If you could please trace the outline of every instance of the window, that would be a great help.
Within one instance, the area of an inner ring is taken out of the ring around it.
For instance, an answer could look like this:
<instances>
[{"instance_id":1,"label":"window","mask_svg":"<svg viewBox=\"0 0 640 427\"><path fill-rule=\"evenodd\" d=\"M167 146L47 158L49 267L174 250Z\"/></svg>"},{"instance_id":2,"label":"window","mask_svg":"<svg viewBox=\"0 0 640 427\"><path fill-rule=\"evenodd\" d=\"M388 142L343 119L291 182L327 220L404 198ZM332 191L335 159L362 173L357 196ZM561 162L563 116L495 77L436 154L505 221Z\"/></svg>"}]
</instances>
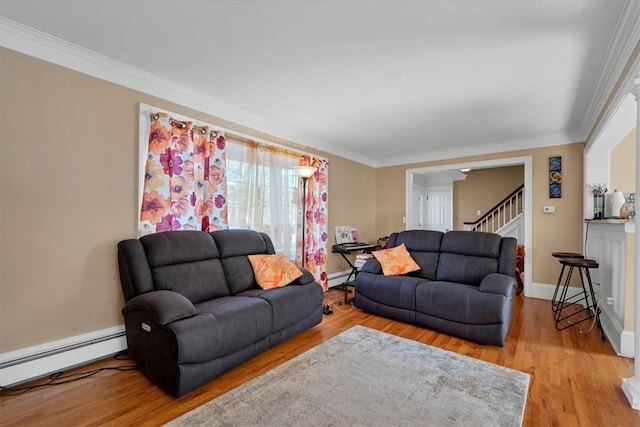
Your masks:
<instances>
[{"instance_id":1,"label":"window","mask_svg":"<svg viewBox=\"0 0 640 427\"><path fill-rule=\"evenodd\" d=\"M273 242L276 252L284 252L290 260L294 260L296 255L299 178L293 167L299 163L299 157L285 151L249 141L241 141L228 136L227 141L227 195L229 228L251 229L268 233Z\"/></svg>"}]
</instances>

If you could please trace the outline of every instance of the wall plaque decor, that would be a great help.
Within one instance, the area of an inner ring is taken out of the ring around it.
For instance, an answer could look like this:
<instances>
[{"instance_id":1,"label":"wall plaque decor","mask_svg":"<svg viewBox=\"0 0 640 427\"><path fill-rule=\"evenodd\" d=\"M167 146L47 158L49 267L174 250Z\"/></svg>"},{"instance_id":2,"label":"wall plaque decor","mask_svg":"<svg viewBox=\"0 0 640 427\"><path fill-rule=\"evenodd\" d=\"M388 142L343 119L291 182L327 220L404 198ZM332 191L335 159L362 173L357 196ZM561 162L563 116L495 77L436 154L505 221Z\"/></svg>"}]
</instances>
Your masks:
<instances>
[{"instance_id":1,"label":"wall plaque decor","mask_svg":"<svg viewBox=\"0 0 640 427\"><path fill-rule=\"evenodd\" d=\"M549 157L549 198L562 198L562 157L560 156Z\"/></svg>"}]
</instances>

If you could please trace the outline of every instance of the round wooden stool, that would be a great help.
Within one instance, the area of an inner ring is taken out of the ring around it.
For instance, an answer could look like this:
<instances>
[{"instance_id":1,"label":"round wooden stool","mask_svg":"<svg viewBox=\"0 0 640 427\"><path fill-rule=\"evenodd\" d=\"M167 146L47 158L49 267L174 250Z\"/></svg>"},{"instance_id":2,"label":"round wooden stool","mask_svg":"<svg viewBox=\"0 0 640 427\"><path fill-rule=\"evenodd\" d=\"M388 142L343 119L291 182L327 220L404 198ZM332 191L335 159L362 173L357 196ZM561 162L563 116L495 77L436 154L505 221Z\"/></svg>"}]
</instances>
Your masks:
<instances>
[{"instance_id":1,"label":"round wooden stool","mask_svg":"<svg viewBox=\"0 0 640 427\"><path fill-rule=\"evenodd\" d=\"M599 267L598 262L592 259L578 258L561 258L560 263L565 267L569 267L557 304L554 315L556 322L556 329L562 330L594 318L594 315L604 338L604 334L602 330L599 317L600 311L597 304L590 273L590 269ZM570 287L570 283L573 272L577 267L583 289L570 297L568 291ZM581 308L577 310L566 310L571 307L575 308L576 304Z\"/></svg>"},{"instance_id":2,"label":"round wooden stool","mask_svg":"<svg viewBox=\"0 0 640 427\"><path fill-rule=\"evenodd\" d=\"M563 264L562 265L561 271L557 281L556 287L552 299L552 311L555 313L558 307L558 293L561 287L562 281L566 266L567 265ZM552 252L552 256L556 258L563 259L571 259L575 258L580 259L584 258L583 254L571 252Z\"/></svg>"}]
</instances>

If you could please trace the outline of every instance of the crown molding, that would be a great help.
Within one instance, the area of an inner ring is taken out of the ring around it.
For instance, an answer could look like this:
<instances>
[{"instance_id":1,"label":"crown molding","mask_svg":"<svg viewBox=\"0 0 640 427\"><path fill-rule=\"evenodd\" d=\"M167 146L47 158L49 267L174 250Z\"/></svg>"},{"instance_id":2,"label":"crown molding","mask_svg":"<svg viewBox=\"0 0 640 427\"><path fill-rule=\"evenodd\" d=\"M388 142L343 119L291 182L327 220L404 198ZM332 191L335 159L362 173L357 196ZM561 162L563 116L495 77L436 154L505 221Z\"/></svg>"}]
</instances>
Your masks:
<instances>
[{"instance_id":1,"label":"crown molding","mask_svg":"<svg viewBox=\"0 0 640 427\"><path fill-rule=\"evenodd\" d=\"M594 122L624 66L640 35L640 3L633 1L627 1L617 29L598 84L585 121L577 135L550 135L463 148L396 157L378 161L373 159L304 134L286 125L267 120L260 116L187 87L143 70L0 16L0 46L91 76L169 101L262 132L300 144L307 147L341 157L373 168L402 165L439 160L512 151L584 141Z\"/></svg>"},{"instance_id":2,"label":"crown molding","mask_svg":"<svg viewBox=\"0 0 640 427\"><path fill-rule=\"evenodd\" d=\"M614 33L608 47L595 88L594 93L579 131L581 136L580 140L586 140L592 131L598 118L611 94L633 52L640 40L640 3L636 0L627 0L625 4Z\"/></svg>"},{"instance_id":3,"label":"crown molding","mask_svg":"<svg viewBox=\"0 0 640 427\"><path fill-rule=\"evenodd\" d=\"M376 163L371 159L317 139L310 138L285 125L273 122L253 113L209 96L204 95L200 92L112 58L82 47L6 18L0 15L0 46L94 77L185 106L255 130L294 142L318 150L373 167Z\"/></svg>"},{"instance_id":4,"label":"crown molding","mask_svg":"<svg viewBox=\"0 0 640 427\"><path fill-rule=\"evenodd\" d=\"M453 160L466 157L533 149L538 148L578 143L580 140L576 135L559 133L561 134L552 134L488 144L479 145L440 151L436 152L425 152L408 156L402 156L390 158L383 162L377 162L375 167L386 167L412 164L442 160Z\"/></svg>"},{"instance_id":5,"label":"crown molding","mask_svg":"<svg viewBox=\"0 0 640 427\"><path fill-rule=\"evenodd\" d=\"M599 140L605 132L610 123L614 122L616 116L625 102L626 97L631 94L637 84L637 80L640 79L640 56L638 56L630 68L623 81L614 95L611 102L608 106L601 119L591 133L587 141L585 149L586 152L599 149L596 145L600 145Z\"/></svg>"}]
</instances>

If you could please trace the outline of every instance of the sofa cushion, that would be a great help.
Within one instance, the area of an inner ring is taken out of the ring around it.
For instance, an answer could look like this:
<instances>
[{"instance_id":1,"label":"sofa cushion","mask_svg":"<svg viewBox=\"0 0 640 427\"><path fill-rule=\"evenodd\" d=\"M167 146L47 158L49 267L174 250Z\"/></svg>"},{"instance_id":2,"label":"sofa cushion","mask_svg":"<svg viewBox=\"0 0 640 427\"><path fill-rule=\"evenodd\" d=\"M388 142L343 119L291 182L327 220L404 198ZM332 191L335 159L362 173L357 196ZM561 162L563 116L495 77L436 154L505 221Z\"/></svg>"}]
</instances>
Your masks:
<instances>
[{"instance_id":1,"label":"sofa cushion","mask_svg":"<svg viewBox=\"0 0 640 427\"><path fill-rule=\"evenodd\" d=\"M247 290L238 295L240 296L247 296L266 301L270 305L272 313L272 332L276 332L284 329L304 319L320 307L323 295L323 291L321 286L315 282L302 285L294 285L266 290L258 289Z\"/></svg>"},{"instance_id":2,"label":"sofa cushion","mask_svg":"<svg viewBox=\"0 0 640 427\"><path fill-rule=\"evenodd\" d=\"M430 280L435 280L439 262L440 254L435 252L410 252L412 257L421 268L417 271L410 274L413 276L419 277Z\"/></svg>"},{"instance_id":3,"label":"sofa cushion","mask_svg":"<svg viewBox=\"0 0 640 427\"><path fill-rule=\"evenodd\" d=\"M220 256L226 279L227 285L231 294L235 295L243 291L257 287L253 269L246 255L255 254L273 254L274 250L270 239L266 235L250 230L231 229L229 230L221 230L213 232L211 234L220 252Z\"/></svg>"},{"instance_id":4,"label":"sofa cushion","mask_svg":"<svg viewBox=\"0 0 640 427\"><path fill-rule=\"evenodd\" d=\"M152 276L154 284L156 290L167 290L179 293L183 295L195 304L210 299L229 295L229 291L227 287L223 269L219 259L212 259L210 260L165 266L152 269Z\"/></svg>"},{"instance_id":5,"label":"sofa cushion","mask_svg":"<svg viewBox=\"0 0 640 427\"><path fill-rule=\"evenodd\" d=\"M231 295L236 295L241 292L248 289L257 288L257 284L255 280L255 276L251 265L247 257L248 256L237 256L229 258L223 259L221 261L225 275L225 279Z\"/></svg>"},{"instance_id":6,"label":"sofa cushion","mask_svg":"<svg viewBox=\"0 0 640 427\"><path fill-rule=\"evenodd\" d=\"M176 322L169 325L174 331L180 350L178 363L194 363L210 360L233 353L269 336L272 328L272 310L268 303L260 299L237 296L228 296L210 300L196 305L197 315L191 318Z\"/></svg>"},{"instance_id":7,"label":"sofa cushion","mask_svg":"<svg viewBox=\"0 0 640 427\"><path fill-rule=\"evenodd\" d=\"M411 310L415 310L415 289L418 284L425 280L421 278L408 276L386 276L372 273L360 272L356 278L356 294L360 294L372 301L390 306Z\"/></svg>"},{"instance_id":8,"label":"sofa cushion","mask_svg":"<svg viewBox=\"0 0 640 427\"><path fill-rule=\"evenodd\" d=\"M440 281L424 281L416 286L416 311L443 319L466 324L494 324L508 321L509 305L505 303L505 296L493 293L486 293L479 291L477 287L456 283Z\"/></svg>"},{"instance_id":9,"label":"sofa cushion","mask_svg":"<svg viewBox=\"0 0 640 427\"><path fill-rule=\"evenodd\" d=\"M211 233L220 253L220 258L226 258L243 255L256 254L267 254L274 253L273 247L271 242L264 234L251 230L239 229L218 230Z\"/></svg>"},{"instance_id":10,"label":"sofa cushion","mask_svg":"<svg viewBox=\"0 0 640 427\"><path fill-rule=\"evenodd\" d=\"M405 245L402 244L398 246L373 252L373 256L377 259L381 266L384 275L390 276L397 275L402 275L419 270L420 270L420 266L415 262L407 250Z\"/></svg>"},{"instance_id":11,"label":"sofa cushion","mask_svg":"<svg viewBox=\"0 0 640 427\"><path fill-rule=\"evenodd\" d=\"M407 248L410 252L416 251L423 252L439 252L442 239L444 233L432 230L408 230L391 234L386 246L398 246L404 243Z\"/></svg>"},{"instance_id":12,"label":"sofa cushion","mask_svg":"<svg viewBox=\"0 0 640 427\"><path fill-rule=\"evenodd\" d=\"M253 269L257 284L263 289L269 289L283 287L287 285L304 274L282 253L268 255L264 254L254 255L247 255Z\"/></svg>"},{"instance_id":13,"label":"sofa cushion","mask_svg":"<svg viewBox=\"0 0 640 427\"><path fill-rule=\"evenodd\" d=\"M444 281L455 282L469 285L478 286L484 277L488 274L493 273L498 271L498 260L493 258L487 258L470 256L455 254L444 253L440 255L436 279L440 281Z\"/></svg>"},{"instance_id":14,"label":"sofa cushion","mask_svg":"<svg viewBox=\"0 0 640 427\"><path fill-rule=\"evenodd\" d=\"M502 236L491 233L459 231L452 231L445 234L442 240L438 267L436 276L436 280L454 282L470 285L477 286L486 275L499 271L499 260Z\"/></svg>"},{"instance_id":15,"label":"sofa cushion","mask_svg":"<svg viewBox=\"0 0 640 427\"><path fill-rule=\"evenodd\" d=\"M408 230L391 234L386 246L397 246L404 243L410 254L420 267L418 271L411 273L412 276L420 277L431 280L435 280L439 259L441 242L444 233L432 230Z\"/></svg>"},{"instance_id":16,"label":"sofa cushion","mask_svg":"<svg viewBox=\"0 0 640 427\"><path fill-rule=\"evenodd\" d=\"M152 282L155 290L166 290L180 293L193 303L197 303L212 298L229 295L223 269L218 259L219 253L215 243L209 234L196 231L169 231L140 237L140 241L144 248L151 271Z\"/></svg>"},{"instance_id":17,"label":"sofa cushion","mask_svg":"<svg viewBox=\"0 0 640 427\"><path fill-rule=\"evenodd\" d=\"M144 236L139 239L143 246L147 257L147 261L151 268L183 263L207 260L219 257L219 252L214 241L209 234L198 231L169 231Z\"/></svg>"},{"instance_id":18,"label":"sofa cushion","mask_svg":"<svg viewBox=\"0 0 640 427\"><path fill-rule=\"evenodd\" d=\"M453 253L472 256L498 258L500 254L500 249L502 238L500 235L492 233L460 231L451 231L444 234L441 244L441 252Z\"/></svg>"}]
</instances>

